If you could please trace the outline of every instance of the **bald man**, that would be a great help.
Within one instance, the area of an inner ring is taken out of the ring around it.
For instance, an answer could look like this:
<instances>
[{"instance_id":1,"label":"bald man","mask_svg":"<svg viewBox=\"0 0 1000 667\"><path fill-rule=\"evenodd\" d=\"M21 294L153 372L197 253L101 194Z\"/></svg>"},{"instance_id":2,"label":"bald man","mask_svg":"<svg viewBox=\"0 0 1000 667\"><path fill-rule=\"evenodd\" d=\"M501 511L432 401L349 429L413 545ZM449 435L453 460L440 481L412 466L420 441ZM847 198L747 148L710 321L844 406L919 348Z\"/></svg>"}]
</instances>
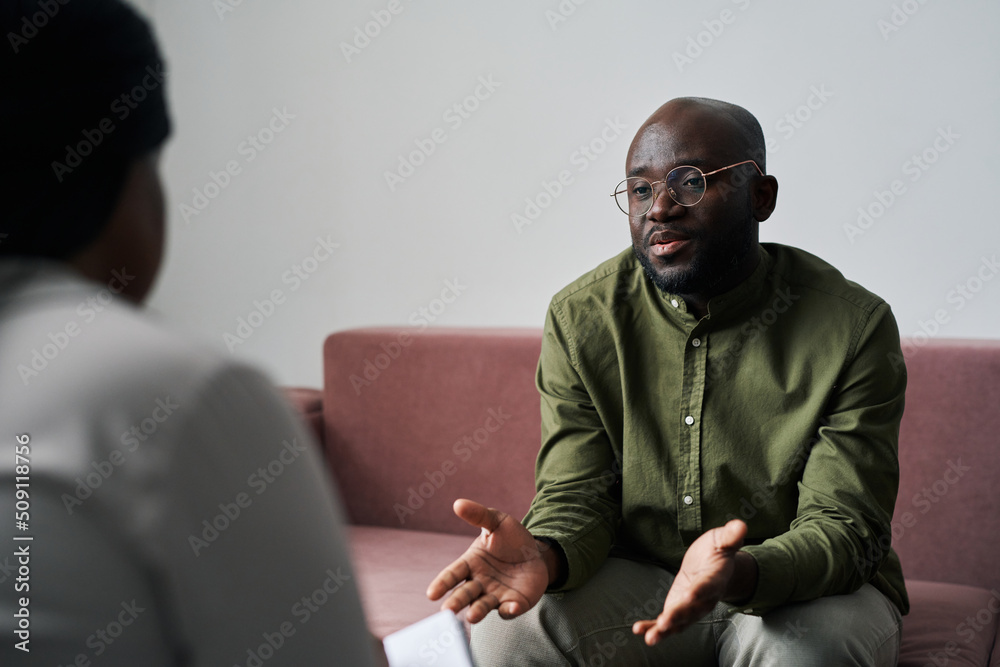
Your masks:
<instances>
[{"instance_id":1,"label":"bald man","mask_svg":"<svg viewBox=\"0 0 1000 667\"><path fill-rule=\"evenodd\" d=\"M536 380L541 397L542 441L536 468L537 494L523 522L468 500L456 501L455 512L484 533L430 584L428 595L454 611L469 606L475 657L480 665L895 665L907 599L898 557L887 545L898 482L897 438L904 400L905 371L889 362L900 351L898 331L889 306L820 259L796 248L758 241L758 226L774 211L779 184L766 170L763 132L755 118L743 108L715 100L682 97L664 104L639 129L628 151L625 177L612 195L630 227L633 246L573 282L551 299Z\"/></svg>"}]
</instances>

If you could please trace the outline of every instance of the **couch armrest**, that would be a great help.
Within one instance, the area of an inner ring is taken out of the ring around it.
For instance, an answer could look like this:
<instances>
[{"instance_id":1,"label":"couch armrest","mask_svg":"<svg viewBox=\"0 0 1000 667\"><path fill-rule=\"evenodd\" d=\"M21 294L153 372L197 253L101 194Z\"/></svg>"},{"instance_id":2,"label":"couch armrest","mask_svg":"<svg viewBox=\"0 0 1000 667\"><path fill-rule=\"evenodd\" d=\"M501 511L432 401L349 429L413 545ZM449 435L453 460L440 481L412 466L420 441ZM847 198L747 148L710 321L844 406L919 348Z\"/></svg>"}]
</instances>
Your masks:
<instances>
[{"instance_id":1,"label":"couch armrest","mask_svg":"<svg viewBox=\"0 0 1000 667\"><path fill-rule=\"evenodd\" d=\"M324 436L323 407L323 395L320 389L301 387L281 387L282 391L293 408L303 419L309 427L316 440L322 447Z\"/></svg>"},{"instance_id":2,"label":"couch armrest","mask_svg":"<svg viewBox=\"0 0 1000 667\"><path fill-rule=\"evenodd\" d=\"M534 380L543 336L540 329L412 327L355 329L333 333L324 342L324 444L328 465L337 480L351 524L451 533L474 537L480 532L456 517L451 507L456 498L471 498L519 517L525 514L535 493L534 465L540 442L539 398Z\"/></svg>"}]
</instances>

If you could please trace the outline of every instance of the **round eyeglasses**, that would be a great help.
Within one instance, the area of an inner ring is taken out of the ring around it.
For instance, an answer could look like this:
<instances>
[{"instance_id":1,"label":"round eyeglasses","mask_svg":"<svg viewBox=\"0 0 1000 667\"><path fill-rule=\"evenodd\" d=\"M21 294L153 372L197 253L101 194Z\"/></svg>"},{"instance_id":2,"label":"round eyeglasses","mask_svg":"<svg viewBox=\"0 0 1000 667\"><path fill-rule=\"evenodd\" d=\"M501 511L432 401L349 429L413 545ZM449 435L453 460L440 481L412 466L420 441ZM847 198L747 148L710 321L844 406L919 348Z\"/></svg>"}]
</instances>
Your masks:
<instances>
[{"instance_id":1,"label":"round eyeglasses","mask_svg":"<svg viewBox=\"0 0 1000 667\"><path fill-rule=\"evenodd\" d=\"M643 216L651 209L655 200L663 192L655 187L661 184L673 200L682 206L689 207L698 204L706 193L706 177L736 167L752 163L760 175L764 175L754 160L747 160L706 173L696 167L686 165L676 167L669 172L664 180L651 183L642 177L629 177L619 182L612 195L621 211L630 216Z\"/></svg>"}]
</instances>

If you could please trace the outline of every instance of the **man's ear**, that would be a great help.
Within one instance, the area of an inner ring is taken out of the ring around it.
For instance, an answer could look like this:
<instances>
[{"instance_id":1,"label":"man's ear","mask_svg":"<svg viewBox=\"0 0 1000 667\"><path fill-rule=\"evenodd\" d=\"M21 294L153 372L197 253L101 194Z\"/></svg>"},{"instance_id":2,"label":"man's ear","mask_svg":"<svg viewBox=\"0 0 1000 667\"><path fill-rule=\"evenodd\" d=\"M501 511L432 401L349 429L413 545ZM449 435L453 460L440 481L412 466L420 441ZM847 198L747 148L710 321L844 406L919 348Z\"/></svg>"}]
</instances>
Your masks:
<instances>
[{"instance_id":1,"label":"man's ear","mask_svg":"<svg viewBox=\"0 0 1000 667\"><path fill-rule=\"evenodd\" d=\"M762 222L768 219L772 213L775 207L778 190L778 183L775 177L768 175L757 178L751 189L752 204L754 217L758 222Z\"/></svg>"}]
</instances>

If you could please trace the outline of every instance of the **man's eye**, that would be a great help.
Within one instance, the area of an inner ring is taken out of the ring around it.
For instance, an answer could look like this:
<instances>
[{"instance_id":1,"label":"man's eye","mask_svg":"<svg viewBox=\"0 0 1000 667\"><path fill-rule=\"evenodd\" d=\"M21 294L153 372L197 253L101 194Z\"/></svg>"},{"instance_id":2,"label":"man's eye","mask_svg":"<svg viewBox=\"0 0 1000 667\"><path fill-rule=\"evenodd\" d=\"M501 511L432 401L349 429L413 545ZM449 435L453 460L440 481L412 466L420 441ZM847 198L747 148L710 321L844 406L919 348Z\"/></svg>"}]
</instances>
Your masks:
<instances>
[{"instance_id":1,"label":"man's eye","mask_svg":"<svg viewBox=\"0 0 1000 667\"><path fill-rule=\"evenodd\" d=\"M687 189L696 190L700 190L704 188L704 179L699 176L693 176L683 181L682 186Z\"/></svg>"},{"instance_id":2,"label":"man's eye","mask_svg":"<svg viewBox=\"0 0 1000 667\"><path fill-rule=\"evenodd\" d=\"M632 196L639 198L645 198L650 196L652 190L648 183L642 183L633 185L630 190Z\"/></svg>"}]
</instances>

